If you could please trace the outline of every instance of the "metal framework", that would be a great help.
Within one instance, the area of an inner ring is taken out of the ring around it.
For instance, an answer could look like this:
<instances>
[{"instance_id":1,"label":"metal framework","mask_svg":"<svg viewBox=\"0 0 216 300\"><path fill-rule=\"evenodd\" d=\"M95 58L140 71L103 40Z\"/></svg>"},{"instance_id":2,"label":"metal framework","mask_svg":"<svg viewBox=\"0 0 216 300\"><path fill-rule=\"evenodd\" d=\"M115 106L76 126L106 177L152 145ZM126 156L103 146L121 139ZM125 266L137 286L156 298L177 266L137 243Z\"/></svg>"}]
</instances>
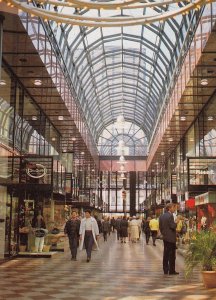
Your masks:
<instances>
[{"instance_id":1,"label":"metal framework","mask_svg":"<svg viewBox=\"0 0 216 300\"><path fill-rule=\"evenodd\" d=\"M123 114L126 121L142 130L142 131L149 142L155 129L155 125L173 75L187 35L191 25L199 11L192 10L164 21L158 21L151 24L137 25L132 27L126 26L108 28L100 27L74 26L70 24L60 24L51 19L47 25L54 33L56 41L60 49L70 76L80 105L93 138L97 145L105 129L116 121L118 115ZM69 8L63 5L55 5L48 1L47 4L39 4L60 14L69 13L68 9L76 15L85 18L105 16L106 9L100 8L92 10L88 6L82 7L80 3ZM140 15L145 17L152 13L158 14L171 11L177 7L182 8L186 7L189 2L178 2L172 1L168 4L155 2L138 3L142 6L135 9L135 16ZM128 7L122 7L118 14L123 17L131 15ZM124 132L126 141L131 136L131 132ZM116 2L102 1L101 6ZM102 150L99 144L100 153L107 153L107 150ZM90 6L99 2L87 2ZM153 7L148 7L151 3L155 3ZM106 141L103 146L107 147Z\"/></svg>"}]
</instances>

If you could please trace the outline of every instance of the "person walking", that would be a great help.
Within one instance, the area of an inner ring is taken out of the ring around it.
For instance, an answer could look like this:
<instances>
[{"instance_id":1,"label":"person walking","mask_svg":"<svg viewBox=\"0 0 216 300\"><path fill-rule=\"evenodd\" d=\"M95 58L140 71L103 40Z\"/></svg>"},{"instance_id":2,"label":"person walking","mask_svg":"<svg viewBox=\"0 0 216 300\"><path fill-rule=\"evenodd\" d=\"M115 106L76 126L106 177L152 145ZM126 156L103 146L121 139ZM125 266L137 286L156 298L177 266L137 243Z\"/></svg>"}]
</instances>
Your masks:
<instances>
[{"instance_id":1,"label":"person walking","mask_svg":"<svg viewBox=\"0 0 216 300\"><path fill-rule=\"evenodd\" d=\"M103 223L102 221L102 229L104 240L104 242L107 241L107 237L109 230L109 226L110 226L109 222L105 216Z\"/></svg>"},{"instance_id":2,"label":"person walking","mask_svg":"<svg viewBox=\"0 0 216 300\"><path fill-rule=\"evenodd\" d=\"M111 222L111 231L114 232L115 230L115 219L116 218L112 217Z\"/></svg>"},{"instance_id":3,"label":"person walking","mask_svg":"<svg viewBox=\"0 0 216 300\"><path fill-rule=\"evenodd\" d=\"M116 220L116 225L115 225L117 233L117 240L121 239L120 238L120 234L121 228L120 229L121 225L120 227L121 223L121 219L122 221L121 217L118 217Z\"/></svg>"},{"instance_id":4,"label":"person walking","mask_svg":"<svg viewBox=\"0 0 216 300\"><path fill-rule=\"evenodd\" d=\"M157 235L159 228L159 221L157 220L155 214L151 220L150 219L149 225L151 232L153 244L153 246L156 246L156 241Z\"/></svg>"},{"instance_id":5,"label":"person walking","mask_svg":"<svg viewBox=\"0 0 216 300\"><path fill-rule=\"evenodd\" d=\"M79 219L76 211L72 211L71 214L71 218L67 221L64 229L64 233L68 236L69 241L69 245L71 253L71 260L77 261L77 250L79 242L79 237L80 221Z\"/></svg>"},{"instance_id":6,"label":"person walking","mask_svg":"<svg viewBox=\"0 0 216 300\"><path fill-rule=\"evenodd\" d=\"M178 275L179 273L175 270L176 248L176 229L177 225L174 221L173 212L175 211L175 207L173 203L168 203L166 206L166 210L164 214L160 216L159 221L159 228L161 233L163 237L164 248L163 257L163 268L164 274L174 275Z\"/></svg>"},{"instance_id":7,"label":"person walking","mask_svg":"<svg viewBox=\"0 0 216 300\"><path fill-rule=\"evenodd\" d=\"M146 245L150 244L149 243L150 236L151 234L151 230L149 226L149 223L151 219L151 217L148 217L146 221L145 222L144 226L144 230L146 241Z\"/></svg>"},{"instance_id":8,"label":"person walking","mask_svg":"<svg viewBox=\"0 0 216 300\"><path fill-rule=\"evenodd\" d=\"M124 217L123 215L123 219L121 220L120 227L120 233L121 243L126 243L126 239L128 236L128 222L125 215Z\"/></svg>"},{"instance_id":9,"label":"person walking","mask_svg":"<svg viewBox=\"0 0 216 300\"><path fill-rule=\"evenodd\" d=\"M137 241L138 239L139 241L139 225L137 219L136 221L136 216L133 216L131 221L129 223L130 239L133 242L131 243L136 243Z\"/></svg>"},{"instance_id":10,"label":"person walking","mask_svg":"<svg viewBox=\"0 0 216 300\"><path fill-rule=\"evenodd\" d=\"M99 237L99 230L97 222L95 219L96 218L91 217L91 210L88 210L88 208L85 212L85 219L84 217L81 221L79 235L80 233L80 247L81 251L83 249L83 245L85 245L85 247L87 255L87 262L90 262L92 249L94 242L96 245L97 249L99 249L98 245L97 240Z\"/></svg>"}]
</instances>

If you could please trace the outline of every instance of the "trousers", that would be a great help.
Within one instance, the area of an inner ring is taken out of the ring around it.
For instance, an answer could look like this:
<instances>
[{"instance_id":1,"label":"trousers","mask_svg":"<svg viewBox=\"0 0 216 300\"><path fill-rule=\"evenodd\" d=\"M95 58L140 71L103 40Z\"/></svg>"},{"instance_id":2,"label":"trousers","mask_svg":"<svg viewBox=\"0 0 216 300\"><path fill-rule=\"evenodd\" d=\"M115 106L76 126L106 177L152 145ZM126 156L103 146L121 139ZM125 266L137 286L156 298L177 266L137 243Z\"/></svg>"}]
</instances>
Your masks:
<instances>
[{"instance_id":1,"label":"trousers","mask_svg":"<svg viewBox=\"0 0 216 300\"><path fill-rule=\"evenodd\" d=\"M70 235L68 236L69 240L69 244L72 257L72 258L76 258L77 254L78 240L78 239L77 235Z\"/></svg>"},{"instance_id":2,"label":"trousers","mask_svg":"<svg viewBox=\"0 0 216 300\"><path fill-rule=\"evenodd\" d=\"M85 231L84 243L88 259L89 258L91 258L91 254L93 245L94 244L94 240L93 236L92 231Z\"/></svg>"},{"instance_id":3,"label":"trousers","mask_svg":"<svg viewBox=\"0 0 216 300\"><path fill-rule=\"evenodd\" d=\"M35 252L42 252L44 244L44 237L35 237Z\"/></svg>"},{"instance_id":4,"label":"trousers","mask_svg":"<svg viewBox=\"0 0 216 300\"><path fill-rule=\"evenodd\" d=\"M164 274L173 273L175 272L175 268L176 250L176 244L171 242L163 241L164 245L163 262L163 268Z\"/></svg>"}]
</instances>

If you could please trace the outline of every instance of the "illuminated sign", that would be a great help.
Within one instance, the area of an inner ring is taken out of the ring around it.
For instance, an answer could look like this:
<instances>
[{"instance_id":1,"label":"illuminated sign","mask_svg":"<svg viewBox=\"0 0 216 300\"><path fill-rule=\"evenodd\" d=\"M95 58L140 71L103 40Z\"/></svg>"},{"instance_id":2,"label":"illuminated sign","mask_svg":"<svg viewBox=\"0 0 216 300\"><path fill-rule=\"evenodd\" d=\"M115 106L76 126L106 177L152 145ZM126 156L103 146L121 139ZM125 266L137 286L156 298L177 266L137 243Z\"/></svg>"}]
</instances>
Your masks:
<instances>
[{"instance_id":1,"label":"illuminated sign","mask_svg":"<svg viewBox=\"0 0 216 300\"><path fill-rule=\"evenodd\" d=\"M45 166L41 164L37 164L39 163L35 164L29 164L26 170L27 175L31 177L32 178L38 179L43 177L47 174L47 170Z\"/></svg>"}]
</instances>

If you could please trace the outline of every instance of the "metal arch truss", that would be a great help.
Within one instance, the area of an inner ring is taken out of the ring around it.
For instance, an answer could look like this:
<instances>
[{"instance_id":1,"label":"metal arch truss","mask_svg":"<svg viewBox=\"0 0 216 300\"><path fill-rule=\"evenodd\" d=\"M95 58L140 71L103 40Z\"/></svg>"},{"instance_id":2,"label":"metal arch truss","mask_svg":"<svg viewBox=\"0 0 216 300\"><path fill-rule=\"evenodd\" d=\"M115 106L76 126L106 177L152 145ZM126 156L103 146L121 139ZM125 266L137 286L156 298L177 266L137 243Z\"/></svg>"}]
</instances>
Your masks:
<instances>
[{"instance_id":1,"label":"metal arch truss","mask_svg":"<svg viewBox=\"0 0 216 300\"><path fill-rule=\"evenodd\" d=\"M188 0L184 1L174 0L168 0L162 1L162 0L139 2L141 1L133 0L113 1L109 2L97 0L93 2L90 0L69 0L65 1L53 0L36 0L33 5L30 0L22 1L24 0L3 0L10 6L14 6L23 11L32 15L42 18L46 21L51 20L61 24L67 24L91 27L117 27L150 24L169 19L181 14L182 15L187 14L192 10L199 10L203 5L216 1L214 0ZM83 10L91 11L89 10L110 10L111 16L109 17L95 16L90 16L79 14L77 13ZM143 9L144 12L147 9L152 9L152 14L136 16L136 14L129 16L119 16L119 11L123 9L129 10L132 12L138 9ZM61 8L74 8L74 11L69 14L61 13ZM159 12L157 8L162 8ZM115 9L117 13L113 15Z\"/></svg>"}]
</instances>

